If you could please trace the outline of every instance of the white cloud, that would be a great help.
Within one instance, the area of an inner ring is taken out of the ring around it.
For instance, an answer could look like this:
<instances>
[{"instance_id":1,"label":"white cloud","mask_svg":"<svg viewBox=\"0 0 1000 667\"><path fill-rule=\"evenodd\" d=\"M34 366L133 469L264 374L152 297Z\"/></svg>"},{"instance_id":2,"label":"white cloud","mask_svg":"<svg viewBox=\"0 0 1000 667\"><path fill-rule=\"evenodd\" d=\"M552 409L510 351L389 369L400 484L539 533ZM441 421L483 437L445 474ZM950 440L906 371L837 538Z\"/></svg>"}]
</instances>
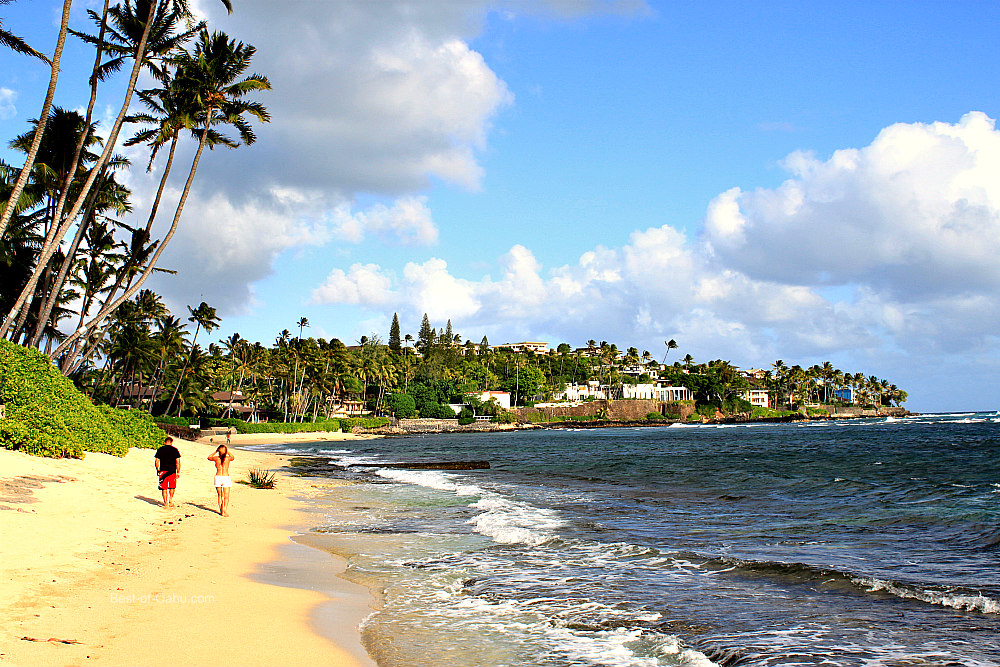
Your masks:
<instances>
[{"instance_id":1,"label":"white cloud","mask_svg":"<svg viewBox=\"0 0 1000 667\"><path fill-rule=\"evenodd\" d=\"M356 263L350 267L349 272L338 269L333 269L322 285L312 292L312 303L338 303L376 305L387 303L391 299L390 280L377 265Z\"/></svg>"},{"instance_id":2,"label":"white cloud","mask_svg":"<svg viewBox=\"0 0 1000 667\"><path fill-rule=\"evenodd\" d=\"M0 120L5 120L16 116L17 112L15 104L18 96L17 91L4 87L0 87Z\"/></svg>"},{"instance_id":3,"label":"white cloud","mask_svg":"<svg viewBox=\"0 0 1000 667\"><path fill-rule=\"evenodd\" d=\"M273 262L282 251L295 246L322 244L331 238L330 231L321 223L311 222L307 212L316 208L316 202L309 204L284 192L268 192L238 205L219 193L205 199L196 194L188 198L178 230L159 261L159 267L178 271L174 276L153 275L148 285L164 295L170 302L184 303L200 295L223 313L243 312L254 300L251 285L270 274ZM154 233L162 235L169 223L179 192L168 187ZM137 192L137 210L147 210L148 197Z\"/></svg>"},{"instance_id":4,"label":"white cloud","mask_svg":"<svg viewBox=\"0 0 1000 667\"><path fill-rule=\"evenodd\" d=\"M380 203L364 211L352 213L349 205L344 204L336 208L332 215L334 232L340 239L353 243L360 243L368 235L373 233L385 241L400 243L404 245L431 245L438 240L438 229L432 218L432 214L427 205L427 196L399 198L390 208Z\"/></svg>"},{"instance_id":5,"label":"white cloud","mask_svg":"<svg viewBox=\"0 0 1000 667\"><path fill-rule=\"evenodd\" d=\"M734 187L716 197L708 207L701 236L695 241L668 225L633 232L622 247L587 250L574 264L544 269L529 249L518 244L499 259L495 275L471 281L451 274L442 259L409 265L398 283L400 311L414 318L426 310L432 319L450 317L459 326L573 340L611 338L653 345L665 336L695 344L697 349L754 359L897 350L911 353L995 348L1000 319L1000 181L1000 134L986 115L971 112L957 123L894 125L881 132L868 147L838 151L826 161L805 153L793 153L784 163L792 176L778 188L746 192Z\"/></svg>"},{"instance_id":6,"label":"white cloud","mask_svg":"<svg viewBox=\"0 0 1000 667\"><path fill-rule=\"evenodd\" d=\"M724 263L752 277L792 284L867 285L900 299L922 298L926 295L1000 290L1000 190L1000 137L991 118L973 111L956 123L898 124L884 129L868 147L838 151L826 162L804 152L791 155L784 163L792 177L777 189L744 192L734 189L719 195L709 207L704 236Z\"/></svg>"},{"instance_id":7,"label":"white cloud","mask_svg":"<svg viewBox=\"0 0 1000 667\"><path fill-rule=\"evenodd\" d=\"M227 184L234 196L250 182L277 183L318 189L343 200L361 191L397 196L424 188L432 177L475 189L483 175L475 153L483 148L494 115L513 100L511 93L468 42L481 28L484 10L479 3L411 3L344 0L319 6L311 3L274 3L267 0L247 0L230 16L222 16L217 2L201 3L216 24L258 48L253 67L269 76L274 90L258 97L270 110L273 122L259 131L258 145L217 160L209 179ZM259 159L246 159L250 152Z\"/></svg>"}]
</instances>

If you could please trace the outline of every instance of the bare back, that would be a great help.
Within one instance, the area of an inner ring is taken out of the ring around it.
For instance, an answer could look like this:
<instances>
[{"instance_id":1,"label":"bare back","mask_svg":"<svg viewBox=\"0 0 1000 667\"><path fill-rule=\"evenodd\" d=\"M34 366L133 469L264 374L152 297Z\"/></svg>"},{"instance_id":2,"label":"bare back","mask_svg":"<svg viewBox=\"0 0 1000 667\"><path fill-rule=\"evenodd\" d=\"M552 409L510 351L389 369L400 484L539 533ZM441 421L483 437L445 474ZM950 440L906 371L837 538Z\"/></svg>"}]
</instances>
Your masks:
<instances>
[{"instance_id":1,"label":"bare back","mask_svg":"<svg viewBox=\"0 0 1000 667\"><path fill-rule=\"evenodd\" d=\"M229 476L229 464L236 458L231 454L227 453L222 456L218 451L211 456L207 458L215 463L217 476Z\"/></svg>"}]
</instances>

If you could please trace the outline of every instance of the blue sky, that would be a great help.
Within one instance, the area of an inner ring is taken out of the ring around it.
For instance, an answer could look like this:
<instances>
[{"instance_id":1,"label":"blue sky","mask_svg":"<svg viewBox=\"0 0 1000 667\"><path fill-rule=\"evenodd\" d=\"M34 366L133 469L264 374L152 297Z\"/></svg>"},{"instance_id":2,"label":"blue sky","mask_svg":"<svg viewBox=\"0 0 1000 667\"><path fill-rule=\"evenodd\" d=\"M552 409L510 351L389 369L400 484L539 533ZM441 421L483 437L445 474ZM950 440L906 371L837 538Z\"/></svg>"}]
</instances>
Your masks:
<instances>
[{"instance_id":1,"label":"blue sky","mask_svg":"<svg viewBox=\"0 0 1000 667\"><path fill-rule=\"evenodd\" d=\"M182 274L152 284L177 310L205 299L225 316L218 338L233 332L267 343L303 315L313 324L309 333L351 341L375 331L385 337L393 312L399 312L404 330L415 332L425 311L438 327L450 316L457 331L476 341L544 340L582 345L591 337L660 354L668 337L698 360L725 358L742 367L830 361L843 370L882 376L909 391L911 410L998 409L1000 401L992 379L999 370L1000 276L993 265L1000 231L1000 136L995 129L1000 73L995 51L1000 9L995 3L658 3L554 0L550 2L299 3L237 2L232 17L205 0L197 5L215 27L258 47L255 69L270 76L276 89L260 98L275 115L254 146L207 155L181 230L163 260ZM21 56L0 52L0 136L5 142L37 114L47 72ZM4 27L51 51L56 3L20 0L1 9ZM56 102L70 108L84 105L85 51L72 45ZM130 178L141 212L156 179L137 167ZM109 114L115 102L112 85L101 101Z\"/></svg>"}]
</instances>

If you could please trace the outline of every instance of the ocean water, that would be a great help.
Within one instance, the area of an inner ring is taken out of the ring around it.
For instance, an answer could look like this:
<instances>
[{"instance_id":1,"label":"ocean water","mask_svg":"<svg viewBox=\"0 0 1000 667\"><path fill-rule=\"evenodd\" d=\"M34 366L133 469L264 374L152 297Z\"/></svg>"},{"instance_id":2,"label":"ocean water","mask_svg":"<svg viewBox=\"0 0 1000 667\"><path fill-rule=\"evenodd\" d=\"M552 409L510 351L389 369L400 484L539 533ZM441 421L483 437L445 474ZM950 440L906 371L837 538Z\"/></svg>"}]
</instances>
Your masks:
<instances>
[{"instance_id":1,"label":"ocean water","mask_svg":"<svg viewBox=\"0 0 1000 667\"><path fill-rule=\"evenodd\" d=\"M381 666L743 665L1000 666L1000 415L965 413L905 418L781 424L522 431L493 434L441 435L354 442L339 450L326 443L285 447L305 472L355 480L360 483L339 489L312 532L326 547L349 558L348 577L375 590L380 608L362 626L365 645ZM354 463L490 460L490 470L451 472L359 468Z\"/></svg>"}]
</instances>

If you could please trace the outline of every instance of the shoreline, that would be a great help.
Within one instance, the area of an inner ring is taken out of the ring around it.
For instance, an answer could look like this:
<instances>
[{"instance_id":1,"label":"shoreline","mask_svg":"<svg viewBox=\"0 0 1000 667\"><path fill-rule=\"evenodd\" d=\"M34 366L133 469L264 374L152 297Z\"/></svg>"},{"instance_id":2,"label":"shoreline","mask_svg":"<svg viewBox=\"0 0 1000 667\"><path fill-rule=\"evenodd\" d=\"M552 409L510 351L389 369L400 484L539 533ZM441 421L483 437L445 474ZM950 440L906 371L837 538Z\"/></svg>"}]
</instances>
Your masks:
<instances>
[{"instance_id":1,"label":"shoreline","mask_svg":"<svg viewBox=\"0 0 1000 667\"><path fill-rule=\"evenodd\" d=\"M667 428L673 426L747 425L751 424L792 423L819 421L835 421L892 417L912 417L920 414L905 411L897 414L863 415L855 414L807 415L797 414L775 417L746 418L735 416L692 421L675 419L649 420L617 420L613 419L597 420L572 420L529 422L520 422L512 424L473 424L466 426L458 425L456 420L428 420L428 425L411 424L404 428L392 425L359 431L356 435L368 437L404 437L416 435L443 434L476 434L539 429L584 429L654 427ZM441 425L442 421L456 422L445 426ZM321 438L312 438L307 440L317 441Z\"/></svg>"},{"instance_id":2,"label":"shoreline","mask_svg":"<svg viewBox=\"0 0 1000 667\"><path fill-rule=\"evenodd\" d=\"M0 611L6 621L0 635L0 665L137 664L166 660L178 665L199 664L224 656L227 662L244 665L299 665L326 664L347 667L374 666L360 642L359 622L372 612L370 591L338 576L347 564L341 559L295 542L309 527L311 499L333 483L278 472L278 488L265 491L234 483L229 518L219 517L208 456L218 444L174 439L183 459L174 508L161 508L153 467L153 450L133 449L123 458L90 452L84 459L46 459L0 449L0 535ZM243 479L249 467L280 469L289 457L234 448L233 479Z\"/></svg>"}]
</instances>

